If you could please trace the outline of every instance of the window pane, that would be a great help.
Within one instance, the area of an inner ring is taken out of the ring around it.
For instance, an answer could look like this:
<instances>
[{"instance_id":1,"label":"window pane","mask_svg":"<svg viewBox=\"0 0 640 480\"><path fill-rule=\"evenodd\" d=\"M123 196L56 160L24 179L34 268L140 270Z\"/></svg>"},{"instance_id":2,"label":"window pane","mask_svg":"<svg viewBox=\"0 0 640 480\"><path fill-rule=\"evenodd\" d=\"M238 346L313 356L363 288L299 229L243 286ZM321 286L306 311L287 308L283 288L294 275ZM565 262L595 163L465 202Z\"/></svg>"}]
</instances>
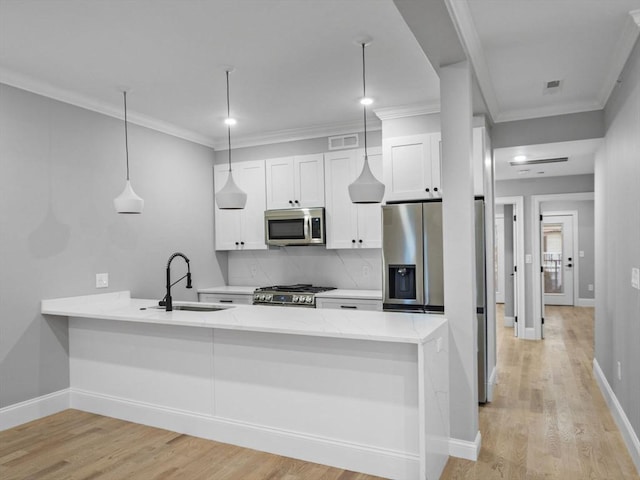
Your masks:
<instances>
[{"instance_id":1,"label":"window pane","mask_svg":"<svg viewBox=\"0 0 640 480\"><path fill-rule=\"evenodd\" d=\"M545 224L543 227L543 263L544 285L544 293L559 294L564 293L563 276L563 245L562 224Z\"/></svg>"}]
</instances>

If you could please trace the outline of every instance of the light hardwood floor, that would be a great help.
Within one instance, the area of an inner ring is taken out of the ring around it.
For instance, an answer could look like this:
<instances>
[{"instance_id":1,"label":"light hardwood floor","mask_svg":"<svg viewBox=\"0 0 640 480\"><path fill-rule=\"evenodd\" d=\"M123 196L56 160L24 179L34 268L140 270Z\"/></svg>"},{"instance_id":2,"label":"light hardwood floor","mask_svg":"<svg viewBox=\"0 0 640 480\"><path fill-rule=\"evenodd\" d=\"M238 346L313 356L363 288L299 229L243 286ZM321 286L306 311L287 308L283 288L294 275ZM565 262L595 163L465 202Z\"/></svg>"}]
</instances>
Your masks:
<instances>
[{"instance_id":1,"label":"light hardwood floor","mask_svg":"<svg viewBox=\"0 0 640 480\"><path fill-rule=\"evenodd\" d=\"M480 426L483 438L481 453L477 463L454 458L449 460L442 479L550 479L573 480L591 479L640 480L592 375L593 341L593 308L546 307L546 338L543 342L519 341L512 337L512 330L502 327L502 317L498 318L498 379L493 402L480 408ZM86 480L128 479L235 480L370 480L377 478L201 439L74 410L67 411L0 433L0 480L53 479Z\"/></svg>"},{"instance_id":2,"label":"light hardwood floor","mask_svg":"<svg viewBox=\"0 0 640 480\"><path fill-rule=\"evenodd\" d=\"M631 480L639 478L619 431L606 405L592 373L594 333L593 308L545 306L545 341L523 341L513 338L513 329L503 327L502 309L500 304L497 322L498 356L497 381L493 402L480 408L481 452L477 462L449 458L442 480L545 479L578 480L586 479Z\"/></svg>"}]
</instances>

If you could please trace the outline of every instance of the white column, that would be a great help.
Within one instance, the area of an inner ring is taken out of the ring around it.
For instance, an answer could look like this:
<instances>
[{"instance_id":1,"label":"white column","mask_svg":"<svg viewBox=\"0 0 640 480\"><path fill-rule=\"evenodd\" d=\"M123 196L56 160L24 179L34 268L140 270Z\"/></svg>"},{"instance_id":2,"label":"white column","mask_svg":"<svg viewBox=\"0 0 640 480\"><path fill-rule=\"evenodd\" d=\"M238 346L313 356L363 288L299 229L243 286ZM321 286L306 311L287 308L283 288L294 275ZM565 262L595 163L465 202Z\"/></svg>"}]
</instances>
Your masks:
<instances>
[{"instance_id":1,"label":"white column","mask_svg":"<svg viewBox=\"0 0 640 480\"><path fill-rule=\"evenodd\" d=\"M475 441L478 431L477 372L477 340L475 268L474 206L472 150L472 87L471 68L468 60L440 68L440 79L442 139L442 181L443 203L445 312L450 325L450 432L453 439L471 442Z\"/></svg>"}]
</instances>

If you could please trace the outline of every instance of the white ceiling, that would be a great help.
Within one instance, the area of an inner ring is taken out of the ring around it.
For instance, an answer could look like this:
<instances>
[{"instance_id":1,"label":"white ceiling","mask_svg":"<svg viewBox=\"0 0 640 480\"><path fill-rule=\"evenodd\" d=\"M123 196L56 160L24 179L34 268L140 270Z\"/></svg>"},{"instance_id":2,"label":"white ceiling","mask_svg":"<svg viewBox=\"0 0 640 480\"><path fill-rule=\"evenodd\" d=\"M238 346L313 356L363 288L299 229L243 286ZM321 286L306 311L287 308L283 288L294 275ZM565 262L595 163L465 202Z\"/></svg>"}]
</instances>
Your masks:
<instances>
[{"instance_id":1,"label":"white ceiling","mask_svg":"<svg viewBox=\"0 0 640 480\"><path fill-rule=\"evenodd\" d=\"M232 115L239 120L233 132L234 146L271 142L359 130L361 125L361 51L353 41L366 35L374 39L367 51L367 92L376 99L375 111L417 111L439 103L439 79L392 0L20 0L0 0L0 81L114 116L122 117L122 88L127 88L130 121L224 149L227 137L222 120L226 115L224 65L237 67L231 78ZM439 0L447 5L475 71L491 117L496 122L599 109L604 106L638 34L639 12L633 18L628 12L640 9L640 0ZM553 94L543 94L544 81L562 79L562 90ZM592 160L574 162L580 169L566 173L581 173ZM497 179L510 172L497 164ZM575 143L567 143L577 149L575 155L586 155ZM496 153L496 158L506 158L511 152Z\"/></svg>"},{"instance_id":2,"label":"white ceiling","mask_svg":"<svg viewBox=\"0 0 640 480\"><path fill-rule=\"evenodd\" d=\"M281 0L138 0L116 1L76 0L0 0L0 81L111 114L122 115L122 87L132 90L127 99L131 120L168 131L202 143L225 145L226 99L224 65L232 65L237 69L231 75L231 110L238 121L233 136L246 142L267 142L272 138L313 136L315 129L330 130L361 129L362 111L358 101L362 91L361 50L353 41L367 35L374 40L367 50L367 93L376 100L375 108L439 101L439 79L391 0L323 0L303 1Z\"/></svg>"}]
</instances>

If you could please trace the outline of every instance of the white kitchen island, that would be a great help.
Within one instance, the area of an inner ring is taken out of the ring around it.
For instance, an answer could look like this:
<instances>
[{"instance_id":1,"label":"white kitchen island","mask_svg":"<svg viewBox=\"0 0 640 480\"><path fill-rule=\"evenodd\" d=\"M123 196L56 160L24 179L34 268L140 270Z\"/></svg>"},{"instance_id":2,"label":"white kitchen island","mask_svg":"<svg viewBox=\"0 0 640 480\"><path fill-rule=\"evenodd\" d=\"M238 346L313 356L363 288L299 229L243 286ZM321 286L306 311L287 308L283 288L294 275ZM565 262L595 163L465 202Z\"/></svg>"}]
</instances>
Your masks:
<instances>
[{"instance_id":1,"label":"white kitchen island","mask_svg":"<svg viewBox=\"0 0 640 480\"><path fill-rule=\"evenodd\" d=\"M74 408L250 448L395 479L438 479L448 457L449 428L448 327L443 315L431 315L258 306L237 306L214 312L166 311L152 308L158 301L130 298L129 292L112 293L42 301L42 314L69 316L69 344L71 404Z\"/></svg>"}]
</instances>

